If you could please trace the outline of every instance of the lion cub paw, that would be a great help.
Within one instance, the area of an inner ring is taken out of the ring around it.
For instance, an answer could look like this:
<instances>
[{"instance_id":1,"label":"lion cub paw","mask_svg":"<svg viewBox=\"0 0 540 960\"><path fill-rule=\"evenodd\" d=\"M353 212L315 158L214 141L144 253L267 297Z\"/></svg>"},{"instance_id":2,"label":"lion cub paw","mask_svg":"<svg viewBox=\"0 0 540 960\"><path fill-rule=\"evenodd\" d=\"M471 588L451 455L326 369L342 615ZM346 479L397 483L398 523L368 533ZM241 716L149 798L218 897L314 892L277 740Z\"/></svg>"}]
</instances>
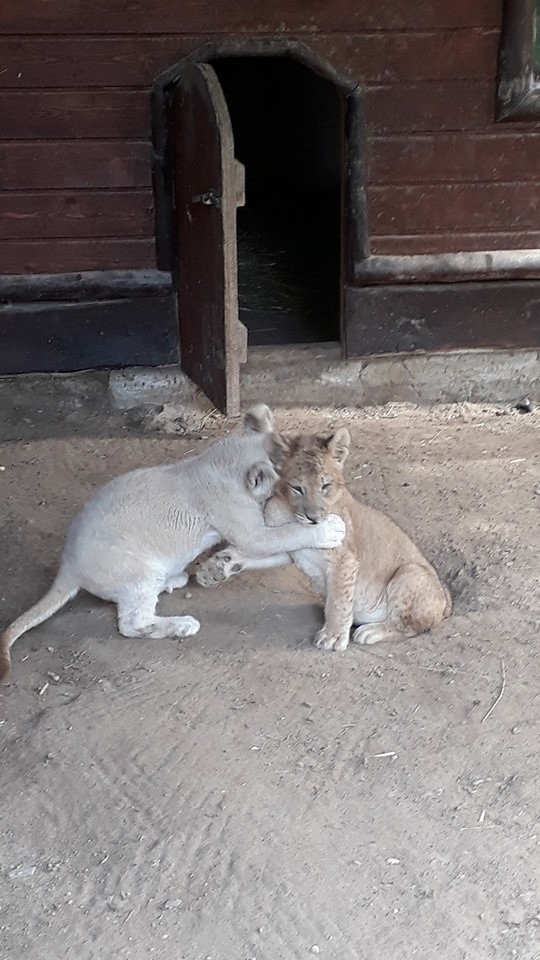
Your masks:
<instances>
[{"instance_id":1,"label":"lion cub paw","mask_svg":"<svg viewBox=\"0 0 540 960\"><path fill-rule=\"evenodd\" d=\"M324 626L316 635L314 639L314 644L317 648L327 650L342 651L347 648L349 641L349 637L344 635L331 635Z\"/></svg>"},{"instance_id":2,"label":"lion cub paw","mask_svg":"<svg viewBox=\"0 0 540 960\"><path fill-rule=\"evenodd\" d=\"M238 573L243 569L243 565L234 555L230 550L224 550L217 553L208 559L199 566L195 574L196 581L203 587L212 587Z\"/></svg>"}]
</instances>

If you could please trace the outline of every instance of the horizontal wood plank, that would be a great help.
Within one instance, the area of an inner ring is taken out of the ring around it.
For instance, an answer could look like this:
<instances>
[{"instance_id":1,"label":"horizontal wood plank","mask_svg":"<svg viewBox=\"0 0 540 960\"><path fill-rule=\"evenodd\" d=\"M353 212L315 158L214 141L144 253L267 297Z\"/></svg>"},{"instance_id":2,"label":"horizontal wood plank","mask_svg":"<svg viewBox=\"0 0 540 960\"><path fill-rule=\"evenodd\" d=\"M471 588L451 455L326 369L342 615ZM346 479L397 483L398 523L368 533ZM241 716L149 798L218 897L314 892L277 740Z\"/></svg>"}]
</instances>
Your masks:
<instances>
[{"instance_id":1,"label":"horizontal wood plank","mask_svg":"<svg viewBox=\"0 0 540 960\"><path fill-rule=\"evenodd\" d=\"M442 81L425 81L367 87L365 98L366 119L369 132L373 135L422 132L478 130L487 129L494 124L494 81L462 80L449 79Z\"/></svg>"},{"instance_id":2,"label":"horizontal wood plank","mask_svg":"<svg viewBox=\"0 0 540 960\"><path fill-rule=\"evenodd\" d=\"M501 281L444 284L350 287L346 288L345 302L348 315L346 353L348 357L402 353L446 351L452 349L537 348L540 338L540 281L516 282Z\"/></svg>"},{"instance_id":3,"label":"horizontal wood plank","mask_svg":"<svg viewBox=\"0 0 540 960\"><path fill-rule=\"evenodd\" d=\"M207 34L188 36L151 36L112 38L101 37L45 38L0 38L0 89L99 87L143 87L151 84L155 77L208 40ZM471 29L461 31L413 33L385 33L349 35L320 35L304 38L305 44L357 82L382 84L426 80L491 78L494 84L497 66L498 30Z\"/></svg>"},{"instance_id":4,"label":"horizontal wood plank","mask_svg":"<svg viewBox=\"0 0 540 960\"><path fill-rule=\"evenodd\" d=\"M0 143L0 190L13 190L119 188L151 187L151 144L147 142L120 140L102 141L60 141L6 142Z\"/></svg>"},{"instance_id":5,"label":"horizontal wood plank","mask_svg":"<svg viewBox=\"0 0 540 960\"><path fill-rule=\"evenodd\" d=\"M2 332L2 350L0 354L0 375L36 372L63 372L85 369L95 369L136 365L158 365L174 363L179 360L179 340L175 296L168 295L155 297L81 303L23 304L0 306L0 328Z\"/></svg>"},{"instance_id":6,"label":"horizontal wood plank","mask_svg":"<svg viewBox=\"0 0 540 960\"><path fill-rule=\"evenodd\" d=\"M506 249L501 251L464 252L418 255L371 255L356 265L355 280L362 284L377 285L404 284L446 283L540 280L540 249L521 249L513 251Z\"/></svg>"},{"instance_id":7,"label":"horizontal wood plank","mask_svg":"<svg viewBox=\"0 0 540 960\"><path fill-rule=\"evenodd\" d=\"M187 37L83 38L41 38L32 36L20 38L0 38L0 60L2 67L0 78L0 89L66 88L89 87L141 87L150 85L155 76L184 57L188 52L203 44L207 38L200 36Z\"/></svg>"},{"instance_id":8,"label":"horizontal wood plank","mask_svg":"<svg viewBox=\"0 0 540 960\"><path fill-rule=\"evenodd\" d=\"M484 230L505 233L511 224L512 231L540 230L540 197L539 182L524 183L440 184L436 186L388 186L371 188L368 194L369 225L372 232L377 235L402 233L411 234L446 232L461 232L472 233Z\"/></svg>"},{"instance_id":9,"label":"horizontal wood plank","mask_svg":"<svg viewBox=\"0 0 540 960\"><path fill-rule=\"evenodd\" d=\"M449 233L444 232L421 235L402 235L372 236L370 244L372 254L404 255L450 253L473 251L540 249L540 230L531 230L517 233L507 232L495 233L487 231L480 233L455 232Z\"/></svg>"},{"instance_id":10,"label":"horizontal wood plank","mask_svg":"<svg viewBox=\"0 0 540 960\"><path fill-rule=\"evenodd\" d=\"M212 0L184 0L180 6L176 0L164 0L158 5L147 0L126 5L125 0L95 0L90 4L82 4L77 0L28 0L23 4L4 4L0 29L3 34L45 33L60 34L110 33L166 33L199 32L207 34L245 32L253 34L283 33L284 29L308 34L315 30L341 31L376 30L419 30L429 28L454 28L467 26L498 25L501 7L496 0L451 0L415 0L415 4L390 0L380 0L376 4L371 0L335 0L330 4L325 0L256 0L238 0L217 4Z\"/></svg>"},{"instance_id":11,"label":"horizontal wood plank","mask_svg":"<svg viewBox=\"0 0 540 960\"><path fill-rule=\"evenodd\" d=\"M371 184L430 183L461 181L485 182L500 181L537 181L540 177L540 132L532 131L527 134L522 132L507 134L502 133L473 135L460 133L403 137L372 138L370 145L369 168L368 180Z\"/></svg>"},{"instance_id":12,"label":"horizontal wood plank","mask_svg":"<svg viewBox=\"0 0 540 960\"><path fill-rule=\"evenodd\" d=\"M51 139L144 138L150 136L151 123L150 95L148 90L129 90L107 89L103 90L12 90L0 92L0 139Z\"/></svg>"},{"instance_id":13,"label":"horizontal wood plank","mask_svg":"<svg viewBox=\"0 0 540 960\"><path fill-rule=\"evenodd\" d=\"M151 191L130 191L118 193L108 190L100 192L89 191L57 193L0 193L0 239L35 239L58 238L125 237L132 238L153 236L153 201Z\"/></svg>"},{"instance_id":14,"label":"horizontal wood plank","mask_svg":"<svg viewBox=\"0 0 540 960\"><path fill-rule=\"evenodd\" d=\"M0 274L64 273L69 272L120 269L155 269L155 244L153 239L134 240L114 238L95 238L80 240L54 240L0 241Z\"/></svg>"},{"instance_id":15,"label":"horizontal wood plank","mask_svg":"<svg viewBox=\"0 0 540 960\"><path fill-rule=\"evenodd\" d=\"M164 272L156 270L106 270L53 274L5 275L0 274L0 301L14 303L58 301L109 300L136 297L162 296L173 292L171 276Z\"/></svg>"},{"instance_id":16,"label":"horizontal wood plank","mask_svg":"<svg viewBox=\"0 0 540 960\"><path fill-rule=\"evenodd\" d=\"M327 58L352 78L364 83L384 84L420 80L427 80L492 78L496 77L499 36L498 30L487 31L479 29L452 32L408 33L401 34L383 33L365 36L339 35L329 37L315 36L309 39L309 45L321 55Z\"/></svg>"}]
</instances>

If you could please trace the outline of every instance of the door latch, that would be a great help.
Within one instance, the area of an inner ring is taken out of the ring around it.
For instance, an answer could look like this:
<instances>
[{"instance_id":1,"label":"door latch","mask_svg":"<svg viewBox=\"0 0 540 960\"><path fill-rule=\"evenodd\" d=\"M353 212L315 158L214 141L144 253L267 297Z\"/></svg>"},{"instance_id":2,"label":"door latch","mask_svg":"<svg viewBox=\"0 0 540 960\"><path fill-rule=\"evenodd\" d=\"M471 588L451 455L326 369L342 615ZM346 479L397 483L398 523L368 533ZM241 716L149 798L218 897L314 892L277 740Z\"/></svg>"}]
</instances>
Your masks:
<instances>
[{"instance_id":1,"label":"door latch","mask_svg":"<svg viewBox=\"0 0 540 960\"><path fill-rule=\"evenodd\" d=\"M222 199L220 195L217 194L215 190L211 189L203 194L197 195L192 197L192 203L201 203L207 206L214 206L216 209L221 210Z\"/></svg>"}]
</instances>

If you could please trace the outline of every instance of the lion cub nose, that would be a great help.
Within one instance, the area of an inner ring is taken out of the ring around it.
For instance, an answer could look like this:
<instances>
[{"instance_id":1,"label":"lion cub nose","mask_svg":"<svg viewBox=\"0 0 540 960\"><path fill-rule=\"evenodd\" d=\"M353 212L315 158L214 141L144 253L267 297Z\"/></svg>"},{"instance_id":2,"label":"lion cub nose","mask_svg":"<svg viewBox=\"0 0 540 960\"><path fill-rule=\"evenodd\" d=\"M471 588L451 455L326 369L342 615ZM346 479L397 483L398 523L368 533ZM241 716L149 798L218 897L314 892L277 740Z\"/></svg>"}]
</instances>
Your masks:
<instances>
[{"instance_id":1,"label":"lion cub nose","mask_svg":"<svg viewBox=\"0 0 540 960\"><path fill-rule=\"evenodd\" d=\"M311 523L316 524L320 522L321 518L321 514L315 511L307 511L306 509L305 513L306 517Z\"/></svg>"}]
</instances>

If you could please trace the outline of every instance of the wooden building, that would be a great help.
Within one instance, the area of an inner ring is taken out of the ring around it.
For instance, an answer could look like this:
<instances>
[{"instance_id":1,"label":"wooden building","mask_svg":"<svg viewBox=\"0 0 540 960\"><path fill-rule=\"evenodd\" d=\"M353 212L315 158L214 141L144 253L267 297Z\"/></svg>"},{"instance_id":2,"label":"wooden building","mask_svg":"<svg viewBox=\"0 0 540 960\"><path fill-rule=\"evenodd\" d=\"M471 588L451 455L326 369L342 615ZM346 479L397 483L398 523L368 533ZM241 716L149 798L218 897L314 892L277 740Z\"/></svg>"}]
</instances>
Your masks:
<instances>
[{"instance_id":1,"label":"wooden building","mask_svg":"<svg viewBox=\"0 0 540 960\"><path fill-rule=\"evenodd\" d=\"M91 0L31 0L0 5L0 373L180 362L221 408L234 412L238 404L238 366L250 344L341 340L345 357L417 351L540 346L540 0L452 0L220 0Z\"/></svg>"}]
</instances>

